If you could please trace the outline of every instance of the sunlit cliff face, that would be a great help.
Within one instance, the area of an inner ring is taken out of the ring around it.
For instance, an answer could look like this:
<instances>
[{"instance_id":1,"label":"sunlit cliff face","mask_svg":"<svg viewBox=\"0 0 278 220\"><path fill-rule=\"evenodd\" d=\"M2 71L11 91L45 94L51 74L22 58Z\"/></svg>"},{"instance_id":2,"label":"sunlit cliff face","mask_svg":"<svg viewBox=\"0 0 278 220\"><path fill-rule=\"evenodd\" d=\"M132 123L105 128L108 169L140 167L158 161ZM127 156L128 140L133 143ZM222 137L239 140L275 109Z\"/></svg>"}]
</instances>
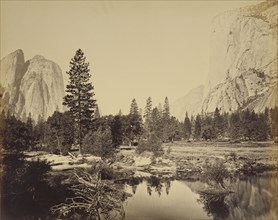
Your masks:
<instances>
[{"instance_id":1,"label":"sunlit cliff face","mask_svg":"<svg viewBox=\"0 0 278 220\"><path fill-rule=\"evenodd\" d=\"M1 59L1 86L3 89L3 107L6 112L9 110L11 114L13 114L20 119L25 120L29 116L36 121L41 117L45 119L49 116L52 115L55 110L63 111L62 103L64 95L64 84L61 69L57 64L38 55L31 59L25 62L24 59L24 55L22 50L18 50Z\"/></svg>"},{"instance_id":2,"label":"sunlit cliff face","mask_svg":"<svg viewBox=\"0 0 278 220\"><path fill-rule=\"evenodd\" d=\"M189 97L196 97L196 94L200 94L199 90L195 89L172 105L172 109L175 116L183 120L186 110L189 115L204 112L214 112L216 106L224 112L232 112L241 109L245 109L254 110L258 112L264 111L265 107L272 108L278 105L277 92L277 20L277 1L268 1L256 5L230 11L224 12L213 18L211 28L210 65L207 82L201 97L202 101L190 103L186 101Z\"/></svg>"}]
</instances>

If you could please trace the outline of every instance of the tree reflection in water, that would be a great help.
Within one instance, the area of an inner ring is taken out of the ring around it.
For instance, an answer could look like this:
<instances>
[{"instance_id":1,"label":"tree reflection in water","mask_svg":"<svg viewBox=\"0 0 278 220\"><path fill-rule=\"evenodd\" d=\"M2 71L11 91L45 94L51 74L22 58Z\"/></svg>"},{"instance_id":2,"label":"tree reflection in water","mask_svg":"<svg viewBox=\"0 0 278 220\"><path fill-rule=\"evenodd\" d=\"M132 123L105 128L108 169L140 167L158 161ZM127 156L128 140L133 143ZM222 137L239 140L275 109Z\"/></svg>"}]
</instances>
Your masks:
<instances>
[{"instance_id":1,"label":"tree reflection in water","mask_svg":"<svg viewBox=\"0 0 278 220\"><path fill-rule=\"evenodd\" d=\"M129 179L125 183L131 186L132 188L132 193L135 194L136 192L137 187L141 182L142 184L143 179L138 177L133 177Z\"/></svg>"},{"instance_id":2,"label":"tree reflection in water","mask_svg":"<svg viewBox=\"0 0 278 220\"><path fill-rule=\"evenodd\" d=\"M171 182L168 178L165 183L164 183L167 196L169 194L171 186Z\"/></svg>"},{"instance_id":3,"label":"tree reflection in water","mask_svg":"<svg viewBox=\"0 0 278 220\"><path fill-rule=\"evenodd\" d=\"M209 216L213 216L215 220L226 219L229 215L229 205L225 202L225 198L227 194L223 194L223 193L215 195L216 194L201 193L200 195L200 199L197 201L203 203L204 207L203 207Z\"/></svg>"},{"instance_id":4,"label":"tree reflection in water","mask_svg":"<svg viewBox=\"0 0 278 220\"><path fill-rule=\"evenodd\" d=\"M152 176L151 177L147 179L147 190L150 196L152 193L152 188L154 188L156 192L157 192L159 196L161 196L162 190L163 185L161 181L158 177Z\"/></svg>"},{"instance_id":5,"label":"tree reflection in water","mask_svg":"<svg viewBox=\"0 0 278 220\"><path fill-rule=\"evenodd\" d=\"M133 194L137 193L136 192L137 186L144 181L146 181L147 188L147 192L151 197L153 190L158 193L159 197L163 191L163 187L165 187L165 190L167 194L168 195L170 191L171 183L172 179L162 179L158 177L154 176L149 176L151 177L143 177L145 178L136 177L130 178L130 179L126 181L126 184L130 185L132 189Z\"/></svg>"},{"instance_id":6,"label":"tree reflection in water","mask_svg":"<svg viewBox=\"0 0 278 220\"><path fill-rule=\"evenodd\" d=\"M277 208L278 200L278 191L277 193L278 180L278 176L267 176L251 176L227 180L226 184L229 190L233 191L233 193L228 193L224 188L217 193L217 190L212 192L206 191L206 193L198 193L199 197L198 201L202 206L207 215L212 217L216 220L225 219L230 220L239 219L278 219L278 212ZM176 185L170 182L174 179L160 179L159 177L151 176L152 177L136 178L132 178L125 183L131 187L134 194L135 194L138 185L143 183L145 181L148 195L152 197L156 193L160 197L165 199L164 195L169 194L170 188ZM201 182L190 183L186 181L179 181L187 185L191 190L194 193L198 192L197 187L198 189L205 187L205 183ZM182 194L186 192L182 191L179 193ZM165 194L162 191L165 190Z\"/></svg>"}]
</instances>

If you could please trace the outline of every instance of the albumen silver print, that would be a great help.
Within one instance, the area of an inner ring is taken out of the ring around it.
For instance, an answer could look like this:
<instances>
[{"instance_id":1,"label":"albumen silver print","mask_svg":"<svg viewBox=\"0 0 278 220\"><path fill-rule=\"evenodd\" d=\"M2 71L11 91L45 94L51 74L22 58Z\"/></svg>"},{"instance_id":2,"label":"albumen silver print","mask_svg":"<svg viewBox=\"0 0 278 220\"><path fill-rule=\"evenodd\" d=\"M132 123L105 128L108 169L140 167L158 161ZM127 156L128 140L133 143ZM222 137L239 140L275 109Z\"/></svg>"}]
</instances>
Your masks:
<instances>
[{"instance_id":1,"label":"albumen silver print","mask_svg":"<svg viewBox=\"0 0 278 220\"><path fill-rule=\"evenodd\" d=\"M241 219L264 220L278 220L278 87L277 62L278 0L164 1L10 1L1 0L1 18L0 125L1 219L10 220L94 219L191 220L237 220Z\"/></svg>"}]
</instances>

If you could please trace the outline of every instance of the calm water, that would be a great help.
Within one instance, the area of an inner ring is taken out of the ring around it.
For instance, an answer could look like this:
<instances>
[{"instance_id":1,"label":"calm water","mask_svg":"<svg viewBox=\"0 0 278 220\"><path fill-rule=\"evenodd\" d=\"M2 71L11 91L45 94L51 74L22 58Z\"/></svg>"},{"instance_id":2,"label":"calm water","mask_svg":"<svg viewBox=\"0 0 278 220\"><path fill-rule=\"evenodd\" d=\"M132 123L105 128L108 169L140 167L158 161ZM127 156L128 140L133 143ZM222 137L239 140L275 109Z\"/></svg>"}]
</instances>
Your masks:
<instances>
[{"instance_id":1,"label":"calm water","mask_svg":"<svg viewBox=\"0 0 278 220\"><path fill-rule=\"evenodd\" d=\"M228 195L214 196L216 195L199 194L198 192L202 187L204 183L196 182L161 180L154 178L148 180L144 180L138 183L126 185L126 190L134 195L125 202L124 208L125 208L126 219L232 219L278 219L277 207L278 201L277 185L278 181L277 177L266 176L254 177L241 178L229 183L229 188L235 192Z\"/></svg>"}]
</instances>

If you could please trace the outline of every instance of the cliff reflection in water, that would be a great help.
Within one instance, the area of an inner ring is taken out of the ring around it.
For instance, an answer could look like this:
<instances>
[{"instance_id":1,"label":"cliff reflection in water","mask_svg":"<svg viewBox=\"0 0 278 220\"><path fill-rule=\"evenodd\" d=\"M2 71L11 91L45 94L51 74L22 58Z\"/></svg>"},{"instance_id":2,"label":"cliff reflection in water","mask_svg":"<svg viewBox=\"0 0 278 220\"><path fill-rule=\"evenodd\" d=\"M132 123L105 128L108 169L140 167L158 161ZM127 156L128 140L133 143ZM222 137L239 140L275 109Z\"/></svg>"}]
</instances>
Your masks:
<instances>
[{"instance_id":1,"label":"cliff reflection in water","mask_svg":"<svg viewBox=\"0 0 278 220\"><path fill-rule=\"evenodd\" d=\"M217 220L224 219L232 220L237 219L278 219L277 207L278 201L278 195L277 191L278 181L278 176L253 176L251 177L245 177L232 182L227 186L235 193L222 193L218 194L200 193L199 190L206 184L199 182L194 182L180 181L168 179L160 179L156 177L140 178L134 178L128 181L127 185L129 189L135 195L127 200L125 208L126 213L126 217L155 218L185 218L196 219L200 218L205 219L213 219Z\"/></svg>"},{"instance_id":2,"label":"cliff reflection in water","mask_svg":"<svg viewBox=\"0 0 278 220\"><path fill-rule=\"evenodd\" d=\"M221 219L278 219L277 206L277 200L278 196L277 192L278 180L277 176L273 177L268 176L253 176L238 180L234 183L231 186L234 192L235 193L227 194L214 195L201 193L198 201L202 203L205 211L216 220Z\"/></svg>"},{"instance_id":3,"label":"cliff reflection in water","mask_svg":"<svg viewBox=\"0 0 278 220\"><path fill-rule=\"evenodd\" d=\"M278 195L277 191L278 181L278 177L274 176L270 177L264 176L258 177L254 176L238 181L235 190L235 194L227 198L230 209L230 219L240 219L244 218L253 219L258 219L265 218L276 219L278 218L277 201Z\"/></svg>"}]
</instances>

